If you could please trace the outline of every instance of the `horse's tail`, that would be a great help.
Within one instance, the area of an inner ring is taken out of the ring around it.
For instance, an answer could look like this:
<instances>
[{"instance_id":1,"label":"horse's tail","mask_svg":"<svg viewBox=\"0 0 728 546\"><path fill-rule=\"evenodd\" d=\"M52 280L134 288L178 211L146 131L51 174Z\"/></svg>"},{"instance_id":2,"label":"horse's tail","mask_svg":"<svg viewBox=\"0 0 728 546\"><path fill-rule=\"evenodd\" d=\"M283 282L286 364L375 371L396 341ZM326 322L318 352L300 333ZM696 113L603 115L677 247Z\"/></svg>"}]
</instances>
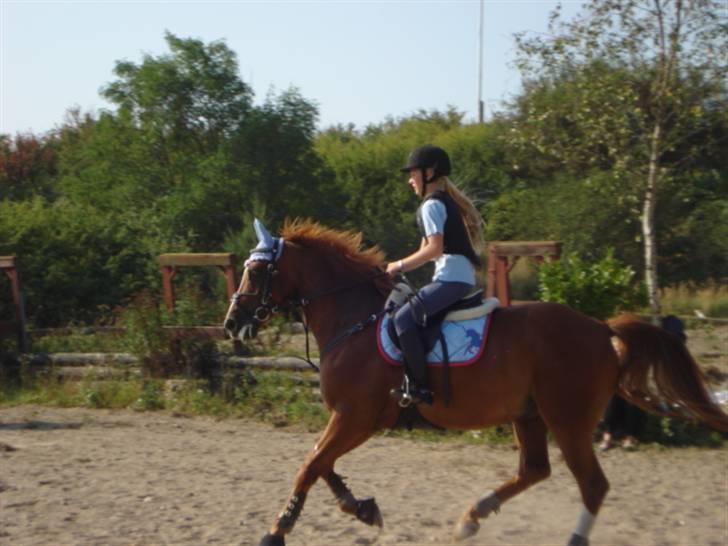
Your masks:
<instances>
[{"instance_id":1,"label":"horse's tail","mask_svg":"<svg viewBox=\"0 0 728 546\"><path fill-rule=\"evenodd\" d=\"M728 417L708 393L702 372L682 341L676 336L659 327L647 323L632 315L625 314L609 320L608 324L618 341L614 344L620 359L621 369L617 390L618 394L633 404L652 413L698 421L719 431L728 432Z\"/></svg>"}]
</instances>

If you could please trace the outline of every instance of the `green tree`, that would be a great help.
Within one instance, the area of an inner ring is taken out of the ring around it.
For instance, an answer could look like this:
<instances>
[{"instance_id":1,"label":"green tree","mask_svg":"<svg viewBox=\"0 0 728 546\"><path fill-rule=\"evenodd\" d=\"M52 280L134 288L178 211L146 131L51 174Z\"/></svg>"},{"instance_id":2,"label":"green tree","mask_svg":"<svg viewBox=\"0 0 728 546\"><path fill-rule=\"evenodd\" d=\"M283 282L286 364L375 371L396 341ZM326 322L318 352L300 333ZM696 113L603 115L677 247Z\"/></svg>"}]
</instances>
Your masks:
<instances>
[{"instance_id":1,"label":"green tree","mask_svg":"<svg viewBox=\"0 0 728 546\"><path fill-rule=\"evenodd\" d=\"M265 211L272 226L281 222L285 216L325 214L337 210L331 179L313 148L317 109L294 89L269 95L261 106L254 106L252 90L238 76L237 56L222 42L207 44L195 39L181 39L167 32L165 38L171 53L156 56L146 55L140 64L129 61L117 62L115 72L117 79L105 87L101 93L117 107L116 111L103 113L91 128L74 127L74 144L66 147L62 158L62 188L75 199L123 216L141 209L145 214L159 218L171 241L184 237L190 249L198 251L220 250L230 237L249 228L244 223L251 216Z\"/></svg>"},{"instance_id":2,"label":"green tree","mask_svg":"<svg viewBox=\"0 0 728 546\"><path fill-rule=\"evenodd\" d=\"M174 143L173 149L185 148L202 154L216 150L224 138L238 128L252 108L253 91L239 78L237 56L221 41L206 44L199 40L179 38L167 31L165 39L171 54L158 56L145 55L142 63L138 65L129 61L117 61L114 72L118 79L102 89L102 96L119 107L120 113L129 115L139 126L163 141Z\"/></svg>"},{"instance_id":3,"label":"green tree","mask_svg":"<svg viewBox=\"0 0 728 546\"><path fill-rule=\"evenodd\" d=\"M728 72L728 29L725 15L717 2L706 0L592 0L581 15L569 22L562 21L558 10L553 13L549 37L518 36L519 61L528 93L519 106L521 112L512 142L538 151L573 170L589 166L609 169L617 181L628 181L640 213L646 283L653 315L660 315L658 288L656 216L657 205L667 183L684 172L686 159L696 152L695 134L708 134L709 120L725 111L725 77ZM566 92L570 100L555 100L553 93L557 88ZM678 149L684 153L681 158L675 154Z\"/></svg>"}]
</instances>

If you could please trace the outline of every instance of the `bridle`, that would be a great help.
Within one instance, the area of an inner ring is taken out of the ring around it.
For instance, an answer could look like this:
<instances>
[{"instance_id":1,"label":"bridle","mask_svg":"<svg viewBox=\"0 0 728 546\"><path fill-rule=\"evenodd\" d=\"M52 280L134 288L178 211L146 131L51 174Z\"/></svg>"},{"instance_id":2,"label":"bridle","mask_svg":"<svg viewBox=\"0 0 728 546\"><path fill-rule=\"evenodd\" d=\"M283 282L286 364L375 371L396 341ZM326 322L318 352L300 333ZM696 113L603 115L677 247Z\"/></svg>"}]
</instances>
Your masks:
<instances>
[{"instance_id":1,"label":"bridle","mask_svg":"<svg viewBox=\"0 0 728 546\"><path fill-rule=\"evenodd\" d=\"M246 292L236 291L231 298L231 303L237 307L240 298L246 296L256 296L260 294L260 301L253 313L252 318L256 323L261 324L267 321L277 312L288 310L292 305L293 301L281 305L273 303L272 298L272 284L273 278L278 272L278 259L280 240L274 239L272 247L266 248L257 248L250 251L252 252L270 253L272 257L265 269L265 275L263 279L262 288L254 292ZM245 264L245 270L250 274L249 264L259 260L248 259Z\"/></svg>"}]
</instances>

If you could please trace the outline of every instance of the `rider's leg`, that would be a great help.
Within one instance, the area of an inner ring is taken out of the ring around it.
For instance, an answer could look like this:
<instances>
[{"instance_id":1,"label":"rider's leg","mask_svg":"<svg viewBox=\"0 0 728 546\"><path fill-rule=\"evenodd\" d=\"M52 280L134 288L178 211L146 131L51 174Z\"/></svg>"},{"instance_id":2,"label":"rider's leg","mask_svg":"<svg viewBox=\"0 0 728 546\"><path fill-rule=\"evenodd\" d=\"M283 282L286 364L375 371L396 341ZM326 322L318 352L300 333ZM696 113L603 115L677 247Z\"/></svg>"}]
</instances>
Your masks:
<instances>
[{"instance_id":1,"label":"rider's leg","mask_svg":"<svg viewBox=\"0 0 728 546\"><path fill-rule=\"evenodd\" d=\"M405 384L402 389L394 389L391 394L398 398L401 403L417 403L424 397L431 404L432 394L428 391L420 393L420 387L424 387L427 383L426 365L424 351L418 325L421 315L415 317L415 313L422 312L421 305L410 301L397 311L393 319L404 358L405 372Z\"/></svg>"},{"instance_id":2,"label":"rider's leg","mask_svg":"<svg viewBox=\"0 0 728 546\"><path fill-rule=\"evenodd\" d=\"M428 379L426 357L420 333L416 327L412 329L406 330L399 335L400 346L404 355L407 375L411 382L410 391L414 403L423 402L428 404L432 404L433 398L432 394L428 387Z\"/></svg>"},{"instance_id":3,"label":"rider's leg","mask_svg":"<svg viewBox=\"0 0 728 546\"><path fill-rule=\"evenodd\" d=\"M473 287L465 283L443 282L438 281L427 285L418 292L418 297L412 299L395 314L394 320L395 328L398 334L406 365L406 372L409 378L415 385L415 389L410 389L414 397L431 404L432 394L428 389L428 379L426 357L420 336L417 322L422 320L423 311L426 316L432 316L465 296Z\"/></svg>"}]
</instances>

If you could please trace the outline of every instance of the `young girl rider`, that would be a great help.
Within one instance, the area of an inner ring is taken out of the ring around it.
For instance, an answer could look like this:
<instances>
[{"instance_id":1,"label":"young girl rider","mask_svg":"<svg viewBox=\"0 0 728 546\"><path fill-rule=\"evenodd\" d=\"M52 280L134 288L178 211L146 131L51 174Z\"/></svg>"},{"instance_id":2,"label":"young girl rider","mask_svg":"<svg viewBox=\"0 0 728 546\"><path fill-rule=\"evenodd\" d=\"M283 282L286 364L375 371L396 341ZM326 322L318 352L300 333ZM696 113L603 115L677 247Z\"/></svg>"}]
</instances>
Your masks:
<instances>
[{"instance_id":1,"label":"young girl rider","mask_svg":"<svg viewBox=\"0 0 728 546\"><path fill-rule=\"evenodd\" d=\"M405 359L405 372L408 380L403 388L391 391L403 403L433 403L433 396L428 387L425 354L415 315L420 316L423 309L428 317L438 312L467 295L476 283L475 270L481 263L475 249L480 249L482 244L482 218L472 202L447 179L451 169L449 156L443 149L432 145L426 145L416 149L410 154L407 165L400 170L409 173L409 184L422 201L417 211L417 224L422 237L419 249L406 257L387 264L386 272L393 276L416 269L430 261L435 261L435 271L431 282L418 291L419 297L412 299L395 313L394 324Z\"/></svg>"}]
</instances>

